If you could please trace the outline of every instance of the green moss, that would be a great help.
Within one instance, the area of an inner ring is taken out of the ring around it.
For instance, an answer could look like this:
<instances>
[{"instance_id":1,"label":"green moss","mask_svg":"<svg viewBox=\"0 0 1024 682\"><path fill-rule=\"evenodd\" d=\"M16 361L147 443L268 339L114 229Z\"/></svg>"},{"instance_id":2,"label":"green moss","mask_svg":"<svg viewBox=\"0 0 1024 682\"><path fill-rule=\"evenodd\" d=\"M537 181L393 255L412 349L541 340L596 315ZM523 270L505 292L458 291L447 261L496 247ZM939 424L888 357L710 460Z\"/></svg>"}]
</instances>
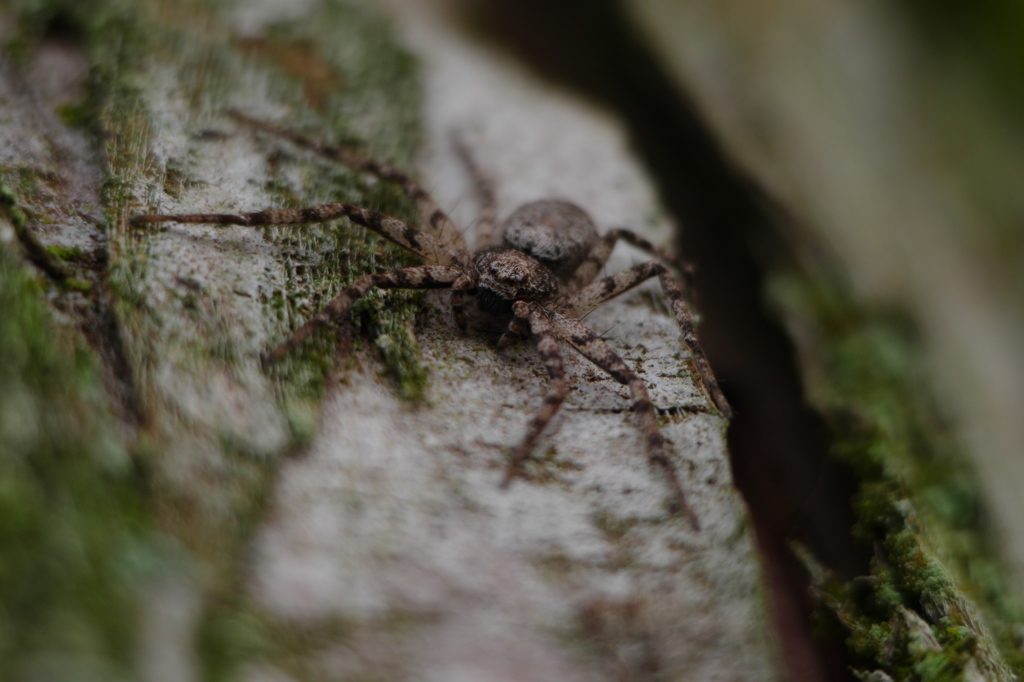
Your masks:
<instances>
[{"instance_id":1,"label":"green moss","mask_svg":"<svg viewBox=\"0 0 1024 682\"><path fill-rule=\"evenodd\" d=\"M841 287L792 276L774 281L773 295L782 312L806 335L799 338L811 400L825 418L830 432L831 454L851 466L861 483L853 501L856 539L874 551L870 576L844 583L833 578L821 587L824 606L847 632L847 641L864 674L880 668L896 679L959 679L972 655L983 672L1001 680L1008 677L1000 656L1019 674L1024 659L1012 633L1021 617L1007 589L999 558L979 510L973 473L952 435L928 400L912 329L903 317L889 312L858 310L841 292ZM942 650L925 649L903 636L905 611L919 615ZM995 640L982 631L966 595L975 599L989 617ZM980 566L987 577L984 585L975 580ZM862 588L864 579L870 581L870 591Z\"/></svg>"},{"instance_id":2,"label":"green moss","mask_svg":"<svg viewBox=\"0 0 1024 682\"><path fill-rule=\"evenodd\" d=\"M152 521L136 484L132 463L121 446L106 401L97 358L82 347L59 340L49 320L39 287L14 261L5 247L0 246L0 371L0 509L0 678L11 680L131 679L138 625L139 592L144 576L136 557L156 554Z\"/></svg>"},{"instance_id":3,"label":"green moss","mask_svg":"<svg viewBox=\"0 0 1024 682\"><path fill-rule=\"evenodd\" d=\"M69 127L78 128L89 128L92 122L92 113L87 103L81 103L65 104L58 107L56 112L63 123Z\"/></svg>"},{"instance_id":4,"label":"green moss","mask_svg":"<svg viewBox=\"0 0 1024 682\"><path fill-rule=\"evenodd\" d=\"M69 261L78 261L85 260L87 256L79 247L64 247L55 245L53 246L48 246L47 249L53 256L62 260Z\"/></svg>"},{"instance_id":5,"label":"green moss","mask_svg":"<svg viewBox=\"0 0 1024 682\"><path fill-rule=\"evenodd\" d=\"M14 192L4 183L3 174L0 174L0 214L4 215L10 222L27 258L50 277L69 289L88 290L91 286L86 282L70 278L67 270L37 238L22 209Z\"/></svg>"},{"instance_id":6,"label":"green moss","mask_svg":"<svg viewBox=\"0 0 1024 682\"><path fill-rule=\"evenodd\" d=\"M13 225L16 231L20 231L24 229L27 223L26 217L19 205L18 199L13 191L3 183L0 183L0 205Z\"/></svg>"},{"instance_id":7,"label":"green moss","mask_svg":"<svg viewBox=\"0 0 1024 682\"><path fill-rule=\"evenodd\" d=\"M262 610L241 602L215 607L205 622L200 636L201 653L207 663L205 679L212 682L235 679L235 672L241 663L261 661L271 662L279 669L290 674L297 680L314 680L318 678L309 662L311 655L339 645L354 631L354 625L350 621L339 618L328 618L311 625L298 626L281 622Z\"/></svg>"}]
</instances>

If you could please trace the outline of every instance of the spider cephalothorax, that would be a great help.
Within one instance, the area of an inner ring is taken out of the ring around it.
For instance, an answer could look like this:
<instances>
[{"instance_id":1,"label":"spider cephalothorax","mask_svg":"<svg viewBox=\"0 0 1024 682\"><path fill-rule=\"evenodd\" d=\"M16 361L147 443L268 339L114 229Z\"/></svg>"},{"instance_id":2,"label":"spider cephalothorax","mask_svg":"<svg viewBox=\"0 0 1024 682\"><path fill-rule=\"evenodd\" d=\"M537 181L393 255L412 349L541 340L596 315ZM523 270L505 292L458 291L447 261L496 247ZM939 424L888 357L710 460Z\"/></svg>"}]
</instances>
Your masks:
<instances>
[{"instance_id":1,"label":"spider cephalothorax","mask_svg":"<svg viewBox=\"0 0 1024 682\"><path fill-rule=\"evenodd\" d=\"M501 333L500 346L531 336L550 378L544 403L533 419L523 440L510 456L502 486L510 484L541 433L562 403L568 391L559 341L569 345L630 390L634 409L645 434L649 460L663 470L679 507L696 526L696 516L687 503L674 466L669 458L645 384L604 341L580 321L588 312L650 278L658 277L710 398L727 417L731 413L698 342L680 282L663 266L663 261L686 273L686 266L632 231L617 229L600 236L592 219L582 208L565 200L549 199L520 205L495 231L495 202L493 189L460 142L457 148L473 177L483 203L477 226L477 250L470 254L461 233L425 190L402 171L366 158L347 147L328 147L298 134L233 112L232 117L248 126L277 135L359 171L363 171L399 185L416 204L424 224L421 230L374 211L342 202L301 209L270 210L241 214L139 215L131 221L137 225L170 221L247 226L311 224L346 217L423 258L424 265L361 276L264 358L272 363L326 323L346 321L353 302L374 288L451 289L451 309L457 326ZM599 280L597 276L620 238L658 258Z\"/></svg>"},{"instance_id":2,"label":"spider cephalothorax","mask_svg":"<svg viewBox=\"0 0 1024 682\"><path fill-rule=\"evenodd\" d=\"M504 333L513 316L513 303L518 300L527 301L546 300L558 295L561 290L561 283L552 271L541 262L527 254L507 246L495 246L480 250L473 254L470 267L466 271L467 289L457 288L453 300L453 314L458 325L463 328L470 327L484 331Z\"/></svg>"}]
</instances>

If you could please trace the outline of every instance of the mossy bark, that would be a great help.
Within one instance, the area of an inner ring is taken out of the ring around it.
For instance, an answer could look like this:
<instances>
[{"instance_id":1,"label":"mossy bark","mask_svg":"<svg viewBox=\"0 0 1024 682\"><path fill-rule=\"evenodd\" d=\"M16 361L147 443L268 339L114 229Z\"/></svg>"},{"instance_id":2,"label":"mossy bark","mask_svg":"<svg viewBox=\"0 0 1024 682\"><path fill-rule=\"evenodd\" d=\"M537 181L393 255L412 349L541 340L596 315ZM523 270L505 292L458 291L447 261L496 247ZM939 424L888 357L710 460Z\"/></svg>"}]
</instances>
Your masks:
<instances>
[{"instance_id":1,"label":"mossy bark","mask_svg":"<svg viewBox=\"0 0 1024 682\"><path fill-rule=\"evenodd\" d=\"M241 554L262 514L280 460L303 446L315 428L326 374L334 362L332 334L326 333L264 375L257 355L324 303L345 282L384 263L404 262L395 249L345 225L254 235L132 229L127 218L153 209L200 209L199 196L225 211L347 200L412 220L411 205L395 190L285 148L231 124L224 111L232 106L334 139L359 139L373 156L409 167L418 143L418 85L413 60L395 46L385 21L372 12L343 3L321 5L301 15L215 2L56 2L5 2L0 9L3 33L4 149L1 165L6 224L2 271L5 402L2 409L5 500L4 644L0 675L7 679L123 679L201 670L216 679L238 648L220 622L234 618ZM374 296L362 303L356 319L367 340L378 345L391 382L412 401L419 397L424 379L411 331L417 296ZM187 609L177 625L161 611L168 593ZM37 283L17 256L24 251L51 276ZM192 641L199 631L199 663ZM181 659L162 672L159 663Z\"/></svg>"}]
</instances>

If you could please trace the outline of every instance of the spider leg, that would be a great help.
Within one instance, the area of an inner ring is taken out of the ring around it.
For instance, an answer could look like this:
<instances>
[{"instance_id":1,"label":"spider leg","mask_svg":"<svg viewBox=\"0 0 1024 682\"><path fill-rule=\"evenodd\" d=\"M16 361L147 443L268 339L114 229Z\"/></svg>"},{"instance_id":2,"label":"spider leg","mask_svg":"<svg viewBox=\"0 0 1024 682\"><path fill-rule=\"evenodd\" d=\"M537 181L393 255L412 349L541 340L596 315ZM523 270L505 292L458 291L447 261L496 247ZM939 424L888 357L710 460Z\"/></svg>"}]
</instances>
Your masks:
<instances>
[{"instance_id":1,"label":"spider leg","mask_svg":"<svg viewBox=\"0 0 1024 682\"><path fill-rule=\"evenodd\" d=\"M667 263L682 274L687 285L687 291L691 290L692 266L672 254L666 250L656 246L648 240L633 231L622 229L613 229L595 243L588 255L578 267L571 277L567 287L572 292L592 283L607 262L616 244L620 239L650 254L662 262Z\"/></svg>"},{"instance_id":2,"label":"spider leg","mask_svg":"<svg viewBox=\"0 0 1024 682\"><path fill-rule=\"evenodd\" d=\"M448 215L442 210L428 192L403 171L393 166L375 161L364 156L350 147L326 145L318 141L280 126L253 118L237 110L229 110L229 115L237 121L252 128L286 139L298 146L360 172L365 172L400 186L405 194L415 203L425 230L442 241L453 251L465 250L466 246L463 236Z\"/></svg>"},{"instance_id":3,"label":"spider leg","mask_svg":"<svg viewBox=\"0 0 1024 682\"><path fill-rule=\"evenodd\" d=\"M264 356L264 365L275 362L292 349L304 341L319 328L346 315L354 302L374 288L431 289L450 287L455 280L462 275L456 270L442 266L432 265L404 268L360 277L333 299L326 306L299 328L284 342Z\"/></svg>"},{"instance_id":4,"label":"spider leg","mask_svg":"<svg viewBox=\"0 0 1024 682\"><path fill-rule=\"evenodd\" d=\"M460 331L464 333L468 327L468 321L465 310L465 298L466 292L473 289L476 285L476 281L470 275L464 275L452 284L452 288L451 303L450 304L453 318Z\"/></svg>"},{"instance_id":5,"label":"spider leg","mask_svg":"<svg viewBox=\"0 0 1024 682\"><path fill-rule=\"evenodd\" d=\"M519 300L515 305L514 311L517 319L527 322L534 339L536 348L549 374L550 382L541 408L532 419L526 436L521 442L510 458L501 487L506 489L518 473L522 463L528 456L540 434L558 411L568 391L568 383L565 376L562 355L555 332L549 320L542 312Z\"/></svg>"},{"instance_id":6,"label":"spider leg","mask_svg":"<svg viewBox=\"0 0 1024 682\"><path fill-rule=\"evenodd\" d=\"M686 515L695 529L699 527L699 522L682 489L676 469L666 454L665 440L658 427L654 408L644 383L604 341L578 320L552 311L549 317L558 336L618 382L629 388L633 402L633 407L644 433L650 462L661 468L677 501L678 509Z\"/></svg>"},{"instance_id":7,"label":"spider leg","mask_svg":"<svg viewBox=\"0 0 1024 682\"><path fill-rule=\"evenodd\" d=\"M475 227L475 248L479 250L493 245L496 216L496 200L493 182L478 166L463 138L455 134L454 141L456 152L466 167L473 181L475 188L481 199L481 209Z\"/></svg>"},{"instance_id":8,"label":"spider leg","mask_svg":"<svg viewBox=\"0 0 1024 682\"><path fill-rule=\"evenodd\" d=\"M529 323L518 317L513 317L507 328L502 334L497 343L497 348L502 349L507 348L516 342L528 338L530 330Z\"/></svg>"},{"instance_id":9,"label":"spider leg","mask_svg":"<svg viewBox=\"0 0 1024 682\"><path fill-rule=\"evenodd\" d=\"M683 340L690 351L705 389L718 409L728 418L732 417L732 409L720 388L697 337L696 330L680 284L660 263L650 261L590 284L574 294L566 301L564 311L568 316L581 317L598 306L616 297L652 277L658 276L662 288L669 300L676 320L681 330Z\"/></svg>"},{"instance_id":10,"label":"spider leg","mask_svg":"<svg viewBox=\"0 0 1024 682\"><path fill-rule=\"evenodd\" d=\"M328 222L346 216L353 222L369 229L381 236L418 255L430 264L445 266L450 265L457 256L442 240L428 233L416 229L396 219L381 213L346 203L330 203L317 206L297 209L276 209L240 214L178 214L174 215L148 214L136 216L129 222L136 226L146 224L169 222L209 224L219 226L232 225L251 226L298 225Z\"/></svg>"}]
</instances>

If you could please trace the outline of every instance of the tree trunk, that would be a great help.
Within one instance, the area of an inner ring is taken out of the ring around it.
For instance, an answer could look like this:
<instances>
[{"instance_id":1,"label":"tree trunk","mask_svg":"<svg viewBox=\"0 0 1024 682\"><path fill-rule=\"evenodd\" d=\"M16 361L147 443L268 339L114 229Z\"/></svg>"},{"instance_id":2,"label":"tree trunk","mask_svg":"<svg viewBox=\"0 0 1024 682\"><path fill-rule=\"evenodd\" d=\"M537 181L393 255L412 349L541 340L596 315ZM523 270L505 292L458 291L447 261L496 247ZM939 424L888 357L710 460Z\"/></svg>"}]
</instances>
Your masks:
<instances>
[{"instance_id":1,"label":"tree trunk","mask_svg":"<svg viewBox=\"0 0 1024 682\"><path fill-rule=\"evenodd\" d=\"M668 247L670 222L614 117L541 84L517 66L466 38L442 10L423 3L389 4L414 56L397 47L383 7L344 2L295 4L57 1L5 3L0 15L7 52L0 75L5 110L0 168L8 224L3 243L0 369L6 386L0 407L4 562L0 631L12 633L0 664L5 679L453 679L776 679L775 645L767 629L759 566L744 506L732 483L724 441L727 422L707 399L657 286L640 288L586 318L646 382L701 530L671 509L667 480L648 461L627 392L580 358L569 361L570 397L537 446L525 479L499 490L505 459L541 402L547 377L529 345L498 353L487 336L455 333L444 296L397 293L369 295L353 313L358 332L353 353L336 357L334 333L323 333L265 370L258 359L358 275L416 262L345 221L303 228L131 227L127 219L141 213L238 212L345 200L415 222L415 210L399 189L339 167L228 117L229 108L330 141L357 141L368 156L411 170L422 141L424 182L464 229L474 222L476 196L451 144L457 133L496 185L500 215L529 200L555 195L585 206L604 230L625 225ZM32 233L46 249L28 251L47 277L15 258ZM641 258L622 249L607 269L618 270Z\"/></svg>"}]
</instances>

